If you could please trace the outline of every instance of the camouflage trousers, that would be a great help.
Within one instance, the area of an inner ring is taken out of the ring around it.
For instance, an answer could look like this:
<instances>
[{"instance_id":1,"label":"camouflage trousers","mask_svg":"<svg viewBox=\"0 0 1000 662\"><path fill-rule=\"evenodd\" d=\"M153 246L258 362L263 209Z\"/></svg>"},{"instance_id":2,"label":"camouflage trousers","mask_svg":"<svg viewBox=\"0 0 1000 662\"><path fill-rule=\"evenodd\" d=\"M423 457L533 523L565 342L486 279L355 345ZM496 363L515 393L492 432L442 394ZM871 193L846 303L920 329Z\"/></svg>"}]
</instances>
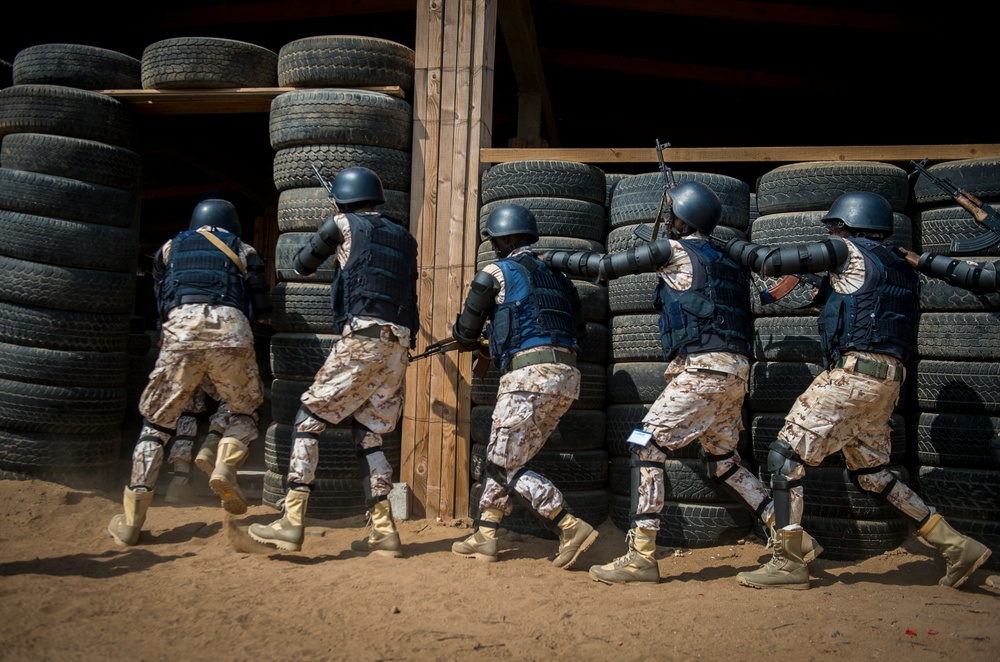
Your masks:
<instances>
[{"instance_id":1,"label":"camouflage trousers","mask_svg":"<svg viewBox=\"0 0 1000 662\"><path fill-rule=\"evenodd\" d=\"M793 480L799 479L807 473L805 465L817 466L827 457L842 450L848 470L873 469L886 466L890 461L891 443L889 422L900 395L901 381L887 380L834 368L818 375L803 394L798 397L778 434L778 439L789 444L803 462L788 477ZM917 522L922 521L930 512L925 503L909 487L897 481L885 498L894 508ZM896 478L885 469L858 474L858 482L861 488L876 495L883 493ZM803 487L791 488L791 523L800 523L803 510Z\"/></svg>"},{"instance_id":2,"label":"camouflage trousers","mask_svg":"<svg viewBox=\"0 0 1000 662\"><path fill-rule=\"evenodd\" d=\"M179 461L191 463L193 455L193 447L197 437L198 427L197 415L208 411L208 399L219 400L218 395L212 383L205 379L184 408L184 412L178 420L167 463L172 464ZM209 419L210 427L217 430L221 433L225 431L229 424L230 412L225 402L220 402L216 411Z\"/></svg>"},{"instance_id":3,"label":"camouflage trousers","mask_svg":"<svg viewBox=\"0 0 1000 662\"><path fill-rule=\"evenodd\" d=\"M235 438L248 445L259 436L256 411L264 401L263 384L260 377L253 348L234 347L179 351L161 350L147 385L140 398L139 410L147 422L143 426L133 452L130 485L152 489L161 470L164 459L164 447L175 433L181 416L204 379L208 379L215 388L220 399L227 403L230 410L224 436Z\"/></svg>"},{"instance_id":4,"label":"camouflage trousers","mask_svg":"<svg viewBox=\"0 0 1000 662\"><path fill-rule=\"evenodd\" d=\"M669 368L665 375L668 384L658 397L643 420L643 431L653 434L651 441L644 446L634 445L632 451L639 463L638 481L633 473L634 525L646 529L659 530L660 517L666 499L663 463L667 456L664 451L672 451L684 447L698 439L702 445L711 474L720 477L732 471L725 479L726 484L741 497L747 506L765 520L771 517L773 511L767 489L755 475L740 465L741 459L737 450L742 424L742 408L748 382L741 376L705 370L673 372ZM727 456L714 461L709 456Z\"/></svg>"},{"instance_id":5,"label":"camouflage trousers","mask_svg":"<svg viewBox=\"0 0 1000 662\"><path fill-rule=\"evenodd\" d=\"M486 454L487 462L500 468L508 479L517 478L512 488L539 515L548 518L563 506L563 496L550 480L534 471L522 469L538 453L565 413L572 405L576 398L561 393L579 393L579 371L575 371L575 382L565 384L560 393L538 393L518 391L500 393L493 413L491 435ZM488 473L479 503L480 509L498 509L508 516L513 508L507 485L502 485ZM572 373L568 373L568 381L573 379Z\"/></svg>"},{"instance_id":6,"label":"camouflage trousers","mask_svg":"<svg viewBox=\"0 0 1000 662\"><path fill-rule=\"evenodd\" d=\"M360 336L347 335L337 342L316 376L313 385L302 395L301 402L312 413L307 419L296 424L296 431L318 435L330 424L336 424L350 416L365 429L358 446L363 453L372 497L386 496L392 489L392 468L381 449L383 434L393 431L401 415L405 392L405 374L408 363L406 348L396 342ZM295 434L288 473L288 482L307 486L314 481L319 461L319 446L317 437Z\"/></svg>"}]
</instances>

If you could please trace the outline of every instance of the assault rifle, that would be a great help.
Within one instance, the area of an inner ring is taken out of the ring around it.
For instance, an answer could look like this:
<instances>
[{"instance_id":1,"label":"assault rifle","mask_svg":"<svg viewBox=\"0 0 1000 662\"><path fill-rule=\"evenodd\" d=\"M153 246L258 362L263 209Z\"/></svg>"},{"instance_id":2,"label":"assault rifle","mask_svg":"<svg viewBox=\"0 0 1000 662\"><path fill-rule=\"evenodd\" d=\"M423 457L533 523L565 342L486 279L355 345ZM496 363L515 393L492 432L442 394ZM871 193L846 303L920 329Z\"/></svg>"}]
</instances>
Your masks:
<instances>
[{"instance_id":1,"label":"assault rifle","mask_svg":"<svg viewBox=\"0 0 1000 662\"><path fill-rule=\"evenodd\" d=\"M315 163L310 163L311 166L321 184L327 192L328 198L334 209L335 213L341 213L334 197L332 185L327 179L325 179L320 170ZM322 167L322 162L318 165Z\"/></svg>"},{"instance_id":2,"label":"assault rifle","mask_svg":"<svg viewBox=\"0 0 1000 662\"><path fill-rule=\"evenodd\" d=\"M676 184L672 170L665 163L663 157L663 150L671 145L669 142L662 145L657 138L656 143L656 147L662 183L662 194L657 214L651 230L643 223L637 225L633 231L634 235L647 242L655 240L658 236L661 221L666 207L670 189L674 188Z\"/></svg>"},{"instance_id":3,"label":"assault rifle","mask_svg":"<svg viewBox=\"0 0 1000 662\"><path fill-rule=\"evenodd\" d=\"M956 237L952 240L949 250L950 255L975 255L1000 243L1000 215L994 210L965 189L960 189L947 179L937 177L926 169L926 164L929 159L925 158L922 162L911 161L919 174L923 174L950 196L979 222L987 227L988 231L978 236L967 238Z\"/></svg>"},{"instance_id":4,"label":"assault rifle","mask_svg":"<svg viewBox=\"0 0 1000 662\"><path fill-rule=\"evenodd\" d=\"M457 340L453 338L447 338L447 339L435 342L427 346L424 352L414 355L408 357L411 362L435 355L443 354L460 348ZM480 378L484 377L489 368L491 359L489 355L486 351L488 344L484 338L480 338L480 348L475 353L473 359L473 372L475 376Z\"/></svg>"}]
</instances>

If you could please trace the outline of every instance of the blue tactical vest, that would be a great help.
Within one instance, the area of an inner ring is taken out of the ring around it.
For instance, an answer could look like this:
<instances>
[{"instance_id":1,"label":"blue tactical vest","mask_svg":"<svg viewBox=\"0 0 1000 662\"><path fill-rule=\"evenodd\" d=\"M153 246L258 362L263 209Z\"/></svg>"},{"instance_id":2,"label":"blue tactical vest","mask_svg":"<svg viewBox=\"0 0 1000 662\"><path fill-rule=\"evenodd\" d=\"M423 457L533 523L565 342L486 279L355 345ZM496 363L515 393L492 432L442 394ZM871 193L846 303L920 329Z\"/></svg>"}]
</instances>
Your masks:
<instances>
[{"instance_id":1,"label":"blue tactical vest","mask_svg":"<svg viewBox=\"0 0 1000 662\"><path fill-rule=\"evenodd\" d=\"M169 312L180 305L191 304L204 304L235 307L250 318L250 301L246 291L243 272L229 257L196 230L184 230L171 240L170 253L164 275L160 282L158 295L160 319L165 321ZM237 235L227 232L214 232L215 236L222 240L236 256L240 254L241 240Z\"/></svg>"},{"instance_id":2,"label":"blue tactical vest","mask_svg":"<svg viewBox=\"0 0 1000 662\"><path fill-rule=\"evenodd\" d=\"M749 321L747 292L745 275L738 265L715 249L706 239L685 239L679 241L691 258L693 276L691 288L683 291L672 289L660 278L656 292L656 309L661 312L659 324L665 359L670 361L679 354L684 357L693 354L711 351L724 351L749 356Z\"/></svg>"},{"instance_id":3,"label":"blue tactical vest","mask_svg":"<svg viewBox=\"0 0 1000 662\"><path fill-rule=\"evenodd\" d=\"M821 294L826 300L819 317L819 329L822 348L831 366L847 350L867 351L891 355L905 361L909 358L913 344L913 330L918 311L918 274L900 254L881 243L865 238L846 238L861 251L867 265L864 284L856 293L843 295L832 290L828 277L823 282Z\"/></svg>"},{"instance_id":4,"label":"blue tactical vest","mask_svg":"<svg viewBox=\"0 0 1000 662\"><path fill-rule=\"evenodd\" d=\"M416 267L417 243L410 233L394 222L377 214L353 214L346 214L351 230L351 248L349 257L343 268L336 268L331 287L331 306L333 311L335 328L338 332L353 315L371 317L408 328L411 333L411 349L415 344L419 326L416 285L418 276Z\"/></svg>"},{"instance_id":5,"label":"blue tactical vest","mask_svg":"<svg viewBox=\"0 0 1000 662\"><path fill-rule=\"evenodd\" d=\"M489 341L491 358L502 372L506 372L515 353L535 346L548 345L572 348L576 345L576 326L570 296L573 285L565 275L554 273L529 251L514 257L504 258L495 262L503 274L505 286L504 302L494 309L485 333Z\"/></svg>"}]
</instances>

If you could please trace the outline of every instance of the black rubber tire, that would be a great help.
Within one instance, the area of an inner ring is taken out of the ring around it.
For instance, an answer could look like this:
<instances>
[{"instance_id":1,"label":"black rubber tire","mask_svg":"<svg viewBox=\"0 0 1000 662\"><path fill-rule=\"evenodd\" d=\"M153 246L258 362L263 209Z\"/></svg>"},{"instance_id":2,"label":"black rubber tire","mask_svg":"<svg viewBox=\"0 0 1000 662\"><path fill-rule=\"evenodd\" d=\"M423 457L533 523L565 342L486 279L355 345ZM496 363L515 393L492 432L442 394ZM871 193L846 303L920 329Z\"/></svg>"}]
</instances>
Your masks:
<instances>
[{"instance_id":1,"label":"black rubber tire","mask_svg":"<svg viewBox=\"0 0 1000 662\"><path fill-rule=\"evenodd\" d=\"M137 58L109 49L78 44L60 43L45 43L30 46L19 51L14 58L12 72L13 85L44 84L60 85L88 90L132 90L141 88L141 61Z\"/></svg>"},{"instance_id":2,"label":"black rubber tire","mask_svg":"<svg viewBox=\"0 0 1000 662\"><path fill-rule=\"evenodd\" d=\"M45 476L45 472L62 471L69 473L84 474L95 469L100 470L118 461L122 437L117 429L90 434L38 432L0 428L0 469L13 472L25 472L31 475Z\"/></svg>"},{"instance_id":3,"label":"black rubber tire","mask_svg":"<svg viewBox=\"0 0 1000 662\"><path fill-rule=\"evenodd\" d=\"M917 360L907 380L913 385L913 404L918 411L976 415L1000 415L1000 361L991 363L935 360Z\"/></svg>"},{"instance_id":4,"label":"black rubber tire","mask_svg":"<svg viewBox=\"0 0 1000 662\"><path fill-rule=\"evenodd\" d=\"M829 236L826 228L821 222L827 211L803 211L776 213L759 216L751 227L749 237L752 242L771 247L784 247L827 240ZM900 212L893 212L893 232L887 243L909 249L914 247L914 223L908 215Z\"/></svg>"},{"instance_id":5,"label":"black rubber tire","mask_svg":"<svg viewBox=\"0 0 1000 662\"><path fill-rule=\"evenodd\" d=\"M412 144L412 108L408 102L382 93L360 90L320 89L290 91L276 96L272 101L269 119L270 144L276 150L302 145L317 144L336 144L365 145L410 151Z\"/></svg>"},{"instance_id":6,"label":"black rubber tire","mask_svg":"<svg viewBox=\"0 0 1000 662\"><path fill-rule=\"evenodd\" d=\"M415 52L407 46L381 38L349 35L325 35L302 38L288 43L282 46L278 54L277 69L278 85L282 87L360 87L397 86L407 93L413 90L415 66Z\"/></svg>"},{"instance_id":7,"label":"black rubber tire","mask_svg":"<svg viewBox=\"0 0 1000 662\"><path fill-rule=\"evenodd\" d=\"M932 359L978 361L1000 361L1000 311L983 311L981 312L960 312L920 313L917 320L916 347L917 354L924 359Z\"/></svg>"},{"instance_id":8,"label":"black rubber tire","mask_svg":"<svg viewBox=\"0 0 1000 662\"><path fill-rule=\"evenodd\" d=\"M516 204L531 210L535 218L539 234L566 237L575 237L603 243L607 235L605 210L603 205L588 201L557 197L524 197L498 200L484 204L480 209L479 220L479 232L482 237L489 215L498 207L508 204Z\"/></svg>"},{"instance_id":9,"label":"black rubber tire","mask_svg":"<svg viewBox=\"0 0 1000 662\"><path fill-rule=\"evenodd\" d=\"M758 317L753 320L752 338L753 358L759 361L794 361L814 363L823 363L824 356L820 343L817 315L789 315L788 316Z\"/></svg>"},{"instance_id":10,"label":"black rubber tire","mask_svg":"<svg viewBox=\"0 0 1000 662\"><path fill-rule=\"evenodd\" d=\"M612 316L609 326L611 333L611 357L613 362L655 361L664 361L664 354L659 327L659 314L627 314Z\"/></svg>"},{"instance_id":11,"label":"black rubber tire","mask_svg":"<svg viewBox=\"0 0 1000 662\"><path fill-rule=\"evenodd\" d=\"M129 191L79 180L19 170L0 168L0 208L46 217L123 228L137 228L140 198L137 191Z\"/></svg>"},{"instance_id":12,"label":"black rubber tire","mask_svg":"<svg viewBox=\"0 0 1000 662\"><path fill-rule=\"evenodd\" d=\"M770 316L818 314L819 308L813 305L813 299L815 288L812 284L802 280L784 297L775 302L765 304L761 302L761 294L772 289L782 280L778 277L763 277L755 273L750 273L748 290L750 301L750 311L753 316ZM819 277L824 274L815 274Z\"/></svg>"},{"instance_id":13,"label":"black rubber tire","mask_svg":"<svg viewBox=\"0 0 1000 662\"><path fill-rule=\"evenodd\" d=\"M143 89L186 89L269 88L278 87L277 70L278 54L266 48L248 42L212 37L179 37L161 40L146 46L141 56L141 84Z\"/></svg>"},{"instance_id":14,"label":"black rubber tire","mask_svg":"<svg viewBox=\"0 0 1000 662\"><path fill-rule=\"evenodd\" d=\"M663 196L662 174L658 172L639 174L624 178L616 184L608 215L608 224L611 229L642 223L654 224ZM673 176L677 184L697 181L711 188L719 197L722 204L722 212L719 225L743 231L747 229L749 222L749 205L750 187L746 182L729 176L712 173L685 171L676 171Z\"/></svg>"},{"instance_id":15,"label":"black rubber tire","mask_svg":"<svg viewBox=\"0 0 1000 662\"><path fill-rule=\"evenodd\" d=\"M312 380L329 355L334 345L340 340L341 336L336 334L294 333L284 333L278 332L271 337L269 347L271 372L276 379L291 380Z\"/></svg>"},{"instance_id":16,"label":"black rubber tire","mask_svg":"<svg viewBox=\"0 0 1000 662\"><path fill-rule=\"evenodd\" d=\"M362 475L351 428L329 428L320 434L318 451L319 461L316 471L316 478L341 478L356 479ZM272 423L265 432L264 447L264 461L266 470L283 474L287 473L291 456L294 426ZM382 450L394 473L398 475L401 453L401 435L398 429L383 436Z\"/></svg>"},{"instance_id":17,"label":"black rubber tire","mask_svg":"<svg viewBox=\"0 0 1000 662\"><path fill-rule=\"evenodd\" d=\"M35 262L43 262L55 265L118 272L134 272L137 261L138 233L132 229L39 216L0 209L0 254Z\"/></svg>"},{"instance_id":18,"label":"black rubber tire","mask_svg":"<svg viewBox=\"0 0 1000 662\"><path fill-rule=\"evenodd\" d=\"M613 279L607 282L609 305L609 310L612 315L619 315L639 313L648 314L655 314L656 289L660 279L657 273L652 273L629 274Z\"/></svg>"},{"instance_id":19,"label":"black rubber tire","mask_svg":"<svg viewBox=\"0 0 1000 662\"><path fill-rule=\"evenodd\" d=\"M319 228L334 211L325 187L309 187L284 190L279 195L277 217L279 231L284 232L306 231L312 232ZM399 222L405 228L409 229L410 209L410 196L409 192L384 189L386 202L375 207L380 213Z\"/></svg>"},{"instance_id":20,"label":"black rubber tire","mask_svg":"<svg viewBox=\"0 0 1000 662\"><path fill-rule=\"evenodd\" d=\"M361 515L367 511L361 479L331 478L318 478L311 484L312 488L309 499L307 513L308 519L319 519L334 520ZM280 512L279 504L287 492L287 474L270 471L265 471L262 495L262 504Z\"/></svg>"},{"instance_id":21,"label":"black rubber tire","mask_svg":"<svg viewBox=\"0 0 1000 662\"><path fill-rule=\"evenodd\" d=\"M57 266L0 255L0 269L5 275L0 281L0 300L24 305L82 312L103 313L127 313L132 310L135 294L135 273L115 272Z\"/></svg>"},{"instance_id":22,"label":"black rubber tire","mask_svg":"<svg viewBox=\"0 0 1000 662\"><path fill-rule=\"evenodd\" d=\"M119 428L123 419L126 400L126 387L70 387L42 385L0 378L0 427L26 431L83 434L107 432Z\"/></svg>"},{"instance_id":23,"label":"black rubber tire","mask_svg":"<svg viewBox=\"0 0 1000 662\"><path fill-rule=\"evenodd\" d=\"M652 404L659 396L666 386L664 372L669 363L662 360L662 355L660 361L618 362L614 362L608 365L607 393L608 402L612 404Z\"/></svg>"},{"instance_id":24,"label":"black rubber tire","mask_svg":"<svg viewBox=\"0 0 1000 662\"><path fill-rule=\"evenodd\" d=\"M756 186L756 199L759 214L766 215L786 212L807 211L826 211L839 196L847 192L864 191L880 194L888 200L894 211L905 212L909 194L909 182L907 172L896 165L873 161L815 161L782 165L760 176Z\"/></svg>"},{"instance_id":25,"label":"black rubber tire","mask_svg":"<svg viewBox=\"0 0 1000 662\"><path fill-rule=\"evenodd\" d=\"M946 515L962 518L984 520L1000 520L1000 470L996 469L919 466L916 472L915 489L927 504L936 508Z\"/></svg>"},{"instance_id":26,"label":"black rubber tire","mask_svg":"<svg viewBox=\"0 0 1000 662\"><path fill-rule=\"evenodd\" d=\"M954 467L977 469L991 466L994 462L991 452L991 442L1000 438L1000 417L924 412L919 412L915 429L916 460L923 465Z\"/></svg>"},{"instance_id":27,"label":"black rubber tire","mask_svg":"<svg viewBox=\"0 0 1000 662\"><path fill-rule=\"evenodd\" d=\"M751 410L757 413L769 412L786 413L790 410L798 396L802 394L812 382L823 370L822 365L816 363L773 361L759 361L752 364L748 388L747 403Z\"/></svg>"},{"instance_id":28,"label":"black rubber tire","mask_svg":"<svg viewBox=\"0 0 1000 662\"><path fill-rule=\"evenodd\" d=\"M660 526L656 541L658 546L674 548L706 548L734 543L750 534L753 524L753 516L742 504L718 504L690 503L668 500L659 516ZM631 501L629 496L610 494L610 519L620 531L630 530L629 514Z\"/></svg>"},{"instance_id":29,"label":"black rubber tire","mask_svg":"<svg viewBox=\"0 0 1000 662\"><path fill-rule=\"evenodd\" d=\"M588 164L568 161L538 159L505 162L494 165L484 172L481 177L480 196L483 205L499 200L534 197L562 197L592 202L603 206L607 197L605 173L599 168Z\"/></svg>"},{"instance_id":30,"label":"black rubber tire","mask_svg":"<svg viewBox=\"0 0 1000 662\"><path fill-rule=\"evenodd\" d=\"M956 188L965 190L984 202L1000 200L1000 157L981 157L942 162L928 166L927 170L939 178L950 181ZM913 200L918 207L936 206L954 203L953 198L923 174L915 177L913 184Z\"/></svg>"},{"instance_id":31,"label":"black rubber tire","mask_svg":"<svg viewBox=\"0 0 1000 662\"><path fill-rule=\"evenodd\" d=\"M845 518L832 518L816 516L803 516L802 525L824 548L822 559L837 561L855 561L874 557L897 548L904 542L910 531L909 521L901 517L865 520Z\"/></svg>"},{"instance_id":32,"label":"black rubber tire","mask_svg":"<svg viewBox=\"0 0 1000 662\"><path fill-rule=\"evenodd\" d=\"M130 315L126 313L105 314L101 313L69 311L19 304L0 300L0 341L18 345L70 351L118 352L127 351L129 340Z\"/></svg>"},{"instance_id":33,"label":"black rubber tire","mask_svg":"<svg viewBox=\"0 0 1000 662\"><path fill-rule=\"evenodd\" d=\"M735 503L735 498L723 488L720 483L709 475L704 462L697 458L682 458L664 460L664 477L665 498L674 501L680 501L688 503ZM630 496L632 491L631 480L631 457L621 456L611 456L608 483L610 491L614 494Z\"/></svg>"},{"instance_id":34,"label":"black rubber tire","mask_svg":"<svg viewBox=\"0 0 1000 662\"><path fill-rule=\"evenodd\" d=\"M274 254L275 273L279 281L290 282L331 283L337 271L336 255L329 255L316 269L314 273L309 276L299 275L295 270L295 259L301 249L309 245L313 232L284 232L278 235L275 245Z\"/></svg>"},{"instance_id":35,"label":"black rubber tire","mask_svg":"<svg viewBox=\"0 0 1000 662\"><path fill-rule=\"evenodd\" d=\"M110 96L90 91L55 85L18 85L0 89L0 136L16 133L33 133L52 134L96 141L135 150L138 144L138 130L134 110L122 102Z\"/></svg>"},{"instance_id":36,"label":"black rubber tire","mask_svg":"<svg viewBox=\"0 0 1000 662\"><path fill-rule=\"evenodd\" d=\"M0 150L0 164L7 169L33 172L132 191L138 191L141 168L141 157L136 151L100 142L70 137L37 133L16 133L4 136Z\"/></svg>"},{"instance_id":37,"label":"black rubber tire","mask_svg":"<svg viewBox=\"0 0 1000 662\"><path fill-rule=\"evenodd\" d=\"M86 387L117 387L125 384L128 371L128 355L123 352L110 353L96 352L65 351L23 346L0 342L0 378L44 385Z\"/></svg>"},{"instance_id":38,"label":"black rubber tire","mask_svg":"<svg viewBox=\"0 0 1000 662\"><path fill-rule=\"evenodd\" d=\"M333 333L333 314L330 304L330 285L326 283L312 283L278 282L271 291L273 310L271 317L272 327L278 332L314 333L323 334Z\"/></svg>"},{"instance_id":39,"label":"black rubber tire","mask_svg":"<svg viewBox=\"0 0 1000 662\"><path fill-rule=\"evenodd\" d=\"M340 171L347 168L360 166L369 168L377 173L384 189L409 192L411 184L411 155L408 150L364 145L342 144L307 144L288 147L276 151L273 163L273 180L279 193L292 189L322 186L312 166L316 167L327 181L332 182ZM328 209L330 204L326 196Z\"/></svg>"},{"instance_id":40,"label":"black rubber tire","mask_svg":"<svg viewBox=\"0 0 1000 662\"><path fill-rule=\"evenodd\" d=\"M988 229L963 208L957 205L951 205L922 210L916 214L915 219L921 252L931 252L946 255L950 253L950 246L953 239L961 238L965 239L977 237L986 233ZM979 256L988 256L995 260L1000 253L1000 241L991 247L980 252ZM1000 203L984 203L990 208L1000 214Z\"/></svg>"},{"instance_id":41,"label":"black rubber tire","mask_svg":"<svg viewBox=\"0 0 1000 662\"><path fill-rule=\"evenodd\" d=\"M606 414L603 410L570 409L561 418L556 428L545 442L542 450L551 451L577 451L603 449L605 444ZM470 437L473 444L487 445L491 436L492 418L495 407L488 405L474 405L471 410Z\"/></svg>"}]
</instances>

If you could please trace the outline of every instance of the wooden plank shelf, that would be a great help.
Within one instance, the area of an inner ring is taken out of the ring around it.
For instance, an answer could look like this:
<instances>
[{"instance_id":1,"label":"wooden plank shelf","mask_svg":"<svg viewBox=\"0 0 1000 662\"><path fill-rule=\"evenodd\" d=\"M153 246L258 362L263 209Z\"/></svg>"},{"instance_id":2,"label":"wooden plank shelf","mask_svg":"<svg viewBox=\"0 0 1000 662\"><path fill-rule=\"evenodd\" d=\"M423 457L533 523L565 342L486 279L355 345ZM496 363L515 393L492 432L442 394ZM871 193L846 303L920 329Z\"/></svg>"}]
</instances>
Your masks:
<instances>
[{"instance_id":1,"label":"wooden plank shelf","mask_svg":"<svg viewBox=\"0 0 1000 662\"><path fill-rule=\"evenodd\" d=\"M150 89L130 90L109 89L100 92L133 106L139 115L214 114L270 113L271 102L277 95L303 88L280 87L273 88L180 89L176 90L154 90ZM405 98L403 90L397 86L381 86L377 87L356 87L348 88L379 92L400 98Z\"/></svg>"}]
</instances>

